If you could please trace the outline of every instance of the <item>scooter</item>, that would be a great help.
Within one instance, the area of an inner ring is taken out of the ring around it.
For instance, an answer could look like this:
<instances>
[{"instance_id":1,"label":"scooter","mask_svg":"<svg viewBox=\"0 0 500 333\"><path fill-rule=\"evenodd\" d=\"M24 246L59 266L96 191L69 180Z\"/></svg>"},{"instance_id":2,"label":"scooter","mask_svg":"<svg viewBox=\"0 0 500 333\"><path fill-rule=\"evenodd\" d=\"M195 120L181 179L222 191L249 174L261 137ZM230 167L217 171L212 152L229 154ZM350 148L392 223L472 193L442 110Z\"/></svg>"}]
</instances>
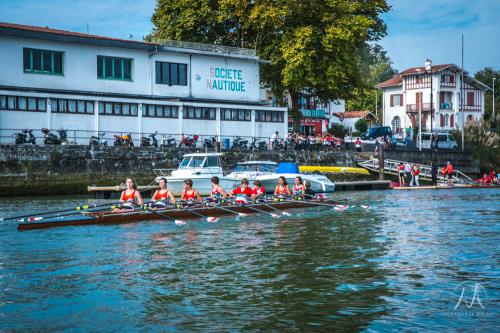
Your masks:
<instances>
[{"instance_id":1,"label":"scooter","mask_svg":"<svg viewBox=\"0 0 500 333\"><path fill-rule=\"evenodd\" d=\"M257 138L254 138L254 139L251 145L250 144L250 149L253 150L260 150L264 151L268 149L268 145L267 145L266 141L259 141L259 143Z\"/></svg>"},{"instance_id":2,"label":"scooter","mask_svg":"<svg viewBox=\"0 0 500 333\"><path fill-rule=\"evenodd\" d=\"M244 150L248 149L247 143L248 145L248 140L243 140L242 138L238 137L237 137L233 140L233 144L232 148L235 149L244 149Z\"/></svg>"},{"instance_id":3,"label":"scooter","mask_svg":"<svg viewBox=\"0 0 500 333\"><path fill-rule=\"evenodd\" d=\"M124 146L133 147L134 145L132 139L131 133L129 133L125 135L114 135L115 139L114 144L114 146Z\"/></svg>"},{"instance_id":4,"label":"scooter","mask_svg":"<svg viewBox=\"0 0 500 333\"><path fill-rule=\"evenodd\" d=\"M215 136L210 138L205 138L204 141L203 147L206 149L211 149L215 148L216 141L216 137Z\"/></svg>"},{"instance_id":5,"label":"scooter","mask_svg":"<svg viewBox=\"0 0 500 333\"><path fill-rule=\"evenodd\" d=\"M103 138L105 134L103 131L102 133L98 133L98 135L96 136L91 136L90 140L89 141L89 146L93 147L104 146L104 147L108 146L106 139Z\"/></svg>"},{"instance_id":6,"label":"scooter","mask_svg":"<svg viewBox=\"0 0 500 333\"><path fill-rule=\"evenodd\" d=\"M22 130L22 132L20 133L15 133L15 143L17 144L21 144L30 143L34 145L36 144L36 140L34 135L32 133L33 130ZM29 139L27 138L29 135Z\"/></svg>"},{"instance_id":7,"label":"scooter","mask_svg":"<svg viewBox=\"0 0 500 333\"><path fill-rule=\"evenodd\" d=\"M151 146L158 147L158 142L156 138L157 132L150 134L149 137L142 137L141 140L140 146L142 147L146 147ZM151 142L152 139L152 144Z\"/></svg>"},{"instance_id":8,"label":"scooter","mask_svg":"<svg viewBox=\"0 0 500 333\"><path fill-rule=\"evenodd\" d=\"M189 136L183 136L179 145L179 149L183 144L185 147L192 148L196 147L197 139L198 141L199 136L197 135Z\"/></svg>"},{"instance_id":9,"label":"scooter","mask_svg":"<svg viewBox=\"0 0 500 333\"><path fill-rule=\"evenodd\" d=\"M170 135L167 137L163 136L160 146L161 147L176 147L176 142L175 138L174 138Z\"/></svg>"},{"instance_id":10,"label":"scooter","mask_svg":"<svg viewBox=\"0 0 500 333\"><path fill-rule=\"evenodd\" d=\"M41 130L44 135L44 144L48 145L49 144L62 145L66 145L68 144L67 137L67 131L63 129L58 130L59 136L59 137L56 135L52 133L46 128L42 128L42 130Z\"/></svg>"}]
</instances>

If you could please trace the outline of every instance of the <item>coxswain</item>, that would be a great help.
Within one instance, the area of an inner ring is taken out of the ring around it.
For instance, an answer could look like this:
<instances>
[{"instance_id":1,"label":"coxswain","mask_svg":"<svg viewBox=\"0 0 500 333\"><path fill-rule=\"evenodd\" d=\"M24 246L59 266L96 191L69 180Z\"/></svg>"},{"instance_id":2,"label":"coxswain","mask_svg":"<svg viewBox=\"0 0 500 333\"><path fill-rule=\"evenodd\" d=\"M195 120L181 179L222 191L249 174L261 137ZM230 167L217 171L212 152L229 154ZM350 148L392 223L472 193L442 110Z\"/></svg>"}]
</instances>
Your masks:
<instances>
[{"instance_id":1,"label":"coxswain","mask_svg":"<svg viewBox=\"0 0 500 333\"><path fill-rule=\"evenodd\" d=\"M215 176L214 175L211 179L211 184L212 188L210 198L212 200L218 200L227 198L228 196L226 192L219 184L219 177Z\"/></svg>"},{"instance_id":2,"label":"coxswain","mask_svg":"<svg viewBox=\"0 0 500 333\"><path fill-rule=\"evenodd\" d=\"M294 180L294 184L292 188L292 195L295 196L302 196L304 193L304 186L302 180L303 179L299 176L296 176Z\"/></svg>"},{"instance_id":3,"label":"coxswain","mask_svg":"<svg viewBox=\"0 0 500 333\"><path fill-rule=\"evenodd\" d=\"M168 202L170 201L171 204L175 204L176 200L173 194L167 187L167 182L166 178L161 178L159 181L159 189L156 190L152 196L150 206L153 208L166 208Z\"/></svg>"},{"instance_id":4,"label":"coxswain","mask_svg":"<svg viewBox=\"0 0 500 333\"><path fill-rule=\"evenodd\" d=\"M314 198L316 194L316 192L315 191L311 189L311 185L309 181L305 181L304 184L304 196L309 199Z\"/></svg>"},{"instance_id":5,"label":"coxswain","mask_svg":"<svg viewBox=\"0 0 500 333\"><path fill-rule=\"evenodd\" d=\"M234 202L240 204L244 204L248 203L248 199L252 197L253 193L253 190L247 186L249 183L247 179L242 179L241 182L241 186L233 190L231 194L232 194L235 198Z\"/></svg>"},{"instance_id":6,"label":"coxswain","mask_svg":"<svg viewBox=\"0 0 500 333\"><path fill-rule=\"evenodd\" d=\"M202 198L198 191L192 188L193 184L193 183L191 179L188 179L184 180L184 189L181 196L181 200L188 201L196 201L201 202Z\"/></svg>"},{"instance_id":7,"label":"coxswain","mask_svg":"<svg viewBox=\"0 0 500 333\"><path fill-rule=\"evenodd\" d=\"M284 196L291 195L292 193L286 181L285 177L281 176L278 179L278 183L276 187L275 188L274 195L280 196Z\"/></svg>"},{"instance_id":8,"label":"coxswain","mask_svg":"<svg viewBox=\"0 0 500 333\"><path fill-rule=\"evenodd\" d=\"M252 199L257 200L261 197L262 199L266 192L264 187L262 186L260 181L259 180L255 180L253 183L254 185L253 190Z\"/></svg>"},{"instance_id":9,"label":"coxswain","mask_svg":"<svg viewBox=\"0 0 500 333\"><path fill-rule=\"evenodd\" d=\"M122 192L119 200L120 204L118 208L113 211L119 211L134 210L138 205L142 205L144 202L140 193L137 189L136 181L132 178L126 178L126 189Z\"/></svg>"}]
</instances>

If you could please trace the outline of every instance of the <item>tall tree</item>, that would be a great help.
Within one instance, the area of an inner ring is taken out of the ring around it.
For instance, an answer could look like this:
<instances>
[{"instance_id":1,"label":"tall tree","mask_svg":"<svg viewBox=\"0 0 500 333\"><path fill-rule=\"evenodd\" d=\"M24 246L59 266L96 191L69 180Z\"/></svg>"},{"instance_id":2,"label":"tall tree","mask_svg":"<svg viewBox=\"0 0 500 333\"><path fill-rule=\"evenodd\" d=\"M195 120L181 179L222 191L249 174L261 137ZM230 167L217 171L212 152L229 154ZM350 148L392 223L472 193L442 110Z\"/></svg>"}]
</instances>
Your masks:
<instances>
[{"instance_id":1,"label":"tall tree","mask_svg":"<svg viewBox=\"0 0 500 333\"><path fill-rule=\"evenodd\" d=\"M292 98L291 114L294 119L294 128L298 127L300 115L299 110L299 94L305 91L318 97L325 102L332 99L346 99L351 96L354 88L362 86L360 55L367 43L379 40L386 32L386 27L380 15L390 9L386 0L190 0L158 0L153 19L154 29L147 39L152 40L171 39L254 48L259 56L271 62L261 69L261 80L278 93L287 90Z\"/></svg>"},{"instance_id":2,"label":"tall tree","mask_svg":"<svg viewBox=\"0 0 500 333\"><path fill-rule=\"evenodd\" d=\"M494 86L493 85L493 78L496 78L495 85L495 114L500 114L499 110L500 106L500 94L498 93L500 84L500 70L495 70L490 67L485 67L485 68L475 73L474 78L490 87ZM492 94L493 94L492 90L488 90L485 94L485 101L484 105L485 111L485 118L488 120L492 118L492 107L493 103ZM498 129L498 124L496 126Z\"/></svg>"}]
</instances>

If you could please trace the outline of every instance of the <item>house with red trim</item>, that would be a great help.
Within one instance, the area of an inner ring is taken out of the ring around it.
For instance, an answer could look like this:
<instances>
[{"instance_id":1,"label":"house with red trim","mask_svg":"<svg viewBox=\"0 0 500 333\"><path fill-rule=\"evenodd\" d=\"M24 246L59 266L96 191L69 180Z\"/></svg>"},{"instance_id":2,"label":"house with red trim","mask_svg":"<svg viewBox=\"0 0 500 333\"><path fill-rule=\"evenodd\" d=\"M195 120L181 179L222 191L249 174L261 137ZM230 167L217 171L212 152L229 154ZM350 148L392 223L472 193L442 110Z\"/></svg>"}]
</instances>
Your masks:
<instances>
[{"instance_id":1,"label":"house with red trim","mask_svg":"<svg viewBox=\"0 0 500 333\"><path fill-rule=\"evenodd\" d=\"M462 127L462 117L464 122L481 119L484 114L484 92L491 88L473 78L468 72L464 71L462 84L462 67L452 64L433 65L431 72L426 72L425 67L414 67L410 68L377 85L383 91L382 122L384 126L390 126L394 132L403 136L404 129L411 129L418 132L419 122L419 112L421 116L422 131L430 131L432 126L433 131L458 129ZM463 97L461 100L461 92L463 88ZM432 101L431 98L431 86L432 88Z\"/></svg>"},{"instance_id":2,"label":"house with red trim","mask_svg":"<svg viewBox=\"0 0 500 333\"><path fill-rule=\"evenodd\" d=\"M369 128L373 126L373 125L377 123L377 119L375 115L369 111L365 110L366 111L358 111L338 112L333 114L336 118L333 124L339 124L343 126L343 127L351 132L353 131L357 131L355 128L355 123L360 119L364 119L367 123Z\"/></svg>"}]
</instances>

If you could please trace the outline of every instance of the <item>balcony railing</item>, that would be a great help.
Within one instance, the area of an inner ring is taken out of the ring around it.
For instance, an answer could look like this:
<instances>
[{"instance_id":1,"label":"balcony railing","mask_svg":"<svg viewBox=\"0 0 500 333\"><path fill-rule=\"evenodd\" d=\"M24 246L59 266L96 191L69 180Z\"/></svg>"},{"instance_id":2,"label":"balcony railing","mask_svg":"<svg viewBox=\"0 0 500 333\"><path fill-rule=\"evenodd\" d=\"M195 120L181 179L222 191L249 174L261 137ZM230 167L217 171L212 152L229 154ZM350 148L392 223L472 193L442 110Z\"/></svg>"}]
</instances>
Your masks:
<instances>
[{"instance_id":1,"label":"balcony railing","mask_svg":"<svg viewBox=\"0 0 500 333\"><path fill-rule=\"evenodd\" d=\"M326 119L325 110L321 109L300 109L302 117L307 118L321 118Z\"/></svg>"},{"instance_id":2,"label":"balcony railing","mask_svg":"<svg viewBox=\"0 0 500 333\"><path fill-rule=\"evenodd\" d=\"M422 112L427 112L431 111L431 103L424 103L420 104L407 104L406 107L406 112L409 113L419 112L420 109L420 107ZM433 104L433 111L435 111L435 104Z\"/></svg>"},{"instance_id":3,"label":"balcony railing","mask_svg":"<svg viewBox=\"0 0 500 333\"><path fill-rule=\"evenodd\" d=\"M449 102L442 102L444 103L440 103L440 110L444 110L453 109L453 103Z\"/></svg>"}]
</instances>

